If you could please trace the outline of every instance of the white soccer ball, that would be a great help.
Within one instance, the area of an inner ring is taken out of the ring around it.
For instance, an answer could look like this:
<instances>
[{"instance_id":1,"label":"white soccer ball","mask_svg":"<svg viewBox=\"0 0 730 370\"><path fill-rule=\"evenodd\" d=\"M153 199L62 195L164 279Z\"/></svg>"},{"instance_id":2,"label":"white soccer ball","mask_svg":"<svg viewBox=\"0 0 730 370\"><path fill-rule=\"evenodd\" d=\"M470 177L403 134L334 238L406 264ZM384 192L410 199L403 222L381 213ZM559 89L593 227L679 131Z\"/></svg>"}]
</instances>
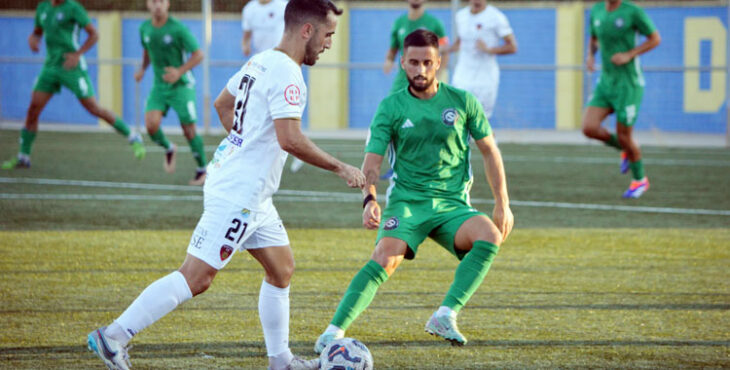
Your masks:
<instances>
[{"instance_id":1,"label":"white soccer ball","mask_svg":"<svg viewBox=\"0 0 730 370\"><path fill-rule=\"evenodd\" d=\"M325 347L320 356L320 368L323 370L373 370L373 359L371 354L367 347L359 341L353 338L341 338L331 342Z\"/></svg>"}]
</instances>

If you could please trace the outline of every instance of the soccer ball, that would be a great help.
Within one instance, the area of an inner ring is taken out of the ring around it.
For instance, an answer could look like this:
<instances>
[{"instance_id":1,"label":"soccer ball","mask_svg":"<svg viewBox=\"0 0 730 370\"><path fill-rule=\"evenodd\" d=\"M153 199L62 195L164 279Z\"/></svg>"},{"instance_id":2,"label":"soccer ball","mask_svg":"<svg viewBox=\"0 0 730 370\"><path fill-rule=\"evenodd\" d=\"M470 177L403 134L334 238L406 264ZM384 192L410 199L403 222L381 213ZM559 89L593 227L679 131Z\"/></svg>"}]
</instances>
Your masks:
<instances>
[{"instance_id":1,"label":"soccer ball","mask_svg":"<svg viewBox=\"0 0 730 370\"><path fill-rule=\"evenodd\" d=\"M373 370L373 361L371 353L365 345L359 341L353 338L341 338L331 342L325 347L320 356L320 368L323 370Z\"/></svg>"}]
</instances>

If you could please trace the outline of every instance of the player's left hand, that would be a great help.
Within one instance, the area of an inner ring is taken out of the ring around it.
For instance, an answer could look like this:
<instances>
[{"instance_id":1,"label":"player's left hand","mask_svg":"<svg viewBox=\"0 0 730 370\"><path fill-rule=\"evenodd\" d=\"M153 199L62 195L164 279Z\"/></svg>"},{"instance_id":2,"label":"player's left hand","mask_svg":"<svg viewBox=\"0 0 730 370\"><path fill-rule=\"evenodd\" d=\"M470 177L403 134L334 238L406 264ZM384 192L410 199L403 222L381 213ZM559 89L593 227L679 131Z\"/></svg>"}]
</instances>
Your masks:
<instances>
[{"instance_id":1,"label":"player's left hand","mask_svg":"<svg viewBox=\"0 0 730 370\"><path fill-rule=\"evenodd\" d=\"M514 224L514 217L511 210L509 206L495 205L492 219L495 224L499 230L502 234L502 241L506 240L512 229Z\"/></svg>"},{"instance_id":2,"label":"player's left hand","mask_svg":"<svg viewBox=\"0 0 730 370\"><path fill-rule=\"evenodd\" d=\"M69 70L76 68L79 62L80 56L79 54L75 53L65 53L64 55L65 59L63 65L64 69Z\"/></svg>"},{"instance_id":3,"label":"player's left hand","mask_svg":"<svg viewBox=\"0 0 730 370\"><path fill-rule=\"evenodd\" d=\"M630 53L626 52L621 52L623 53L618 53L614 54L611 58L611 62L616 65L618 66L626 64L630 62L633 58L633 57Z\"/></svg>"},{"instance_id":4,"label":"player's left hand","mask_svg":"<svg viewBox=\"0 0 730 370\"><path fill-rule=\"evenodd\" d=\"M476 49L488 54L492 54L491 50L488 46L482 39L478 39L476 42Z\"/></svg>"},{"instance_id":5,"label":"player's left hand","mask_svg":"<svg viewBox=\"0 0 730 370\"><path fill-rule=\"evenodd\" d=\"M165 72L163 76L163 80L168 83L172 84L178 81L182 75L178 69L174 67L169 67L169 66L164 68Z\"/></svg>"}]
</instances>

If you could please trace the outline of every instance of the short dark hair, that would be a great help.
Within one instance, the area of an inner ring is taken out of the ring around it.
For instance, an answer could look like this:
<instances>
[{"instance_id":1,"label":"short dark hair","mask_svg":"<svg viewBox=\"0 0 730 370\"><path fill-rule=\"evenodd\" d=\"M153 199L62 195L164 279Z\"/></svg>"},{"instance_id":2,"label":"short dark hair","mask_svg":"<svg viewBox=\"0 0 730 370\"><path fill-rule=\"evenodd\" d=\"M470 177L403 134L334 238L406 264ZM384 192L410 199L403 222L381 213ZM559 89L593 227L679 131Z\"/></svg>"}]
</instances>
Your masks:
<instances>
[{"instance_id":1,"label":"short dark hair","mask_svg":"<svg viewBox=\"0 0 730 370\"><path fill-rule=\"evenodd\" d=\"M335 15L341 15L344 11L336 7L336 5L330 0L289 0L285 10L285 28L288 29L314 21L318 23L325 23L328 14L331 10Z\"/></svg>"},{"instance_id":2,"label":"short dark hair","mask_svg":"<svg viewBox=\"0 0 730 370\"><path fill-rule=\"evenodd\" d=\"M433 47L437 49L439 48L439 37L435 33L425 29L419 29L414 31L407 35L404 41L404 50L411 46L418 47Z\"/></svg>"}]
</instances>

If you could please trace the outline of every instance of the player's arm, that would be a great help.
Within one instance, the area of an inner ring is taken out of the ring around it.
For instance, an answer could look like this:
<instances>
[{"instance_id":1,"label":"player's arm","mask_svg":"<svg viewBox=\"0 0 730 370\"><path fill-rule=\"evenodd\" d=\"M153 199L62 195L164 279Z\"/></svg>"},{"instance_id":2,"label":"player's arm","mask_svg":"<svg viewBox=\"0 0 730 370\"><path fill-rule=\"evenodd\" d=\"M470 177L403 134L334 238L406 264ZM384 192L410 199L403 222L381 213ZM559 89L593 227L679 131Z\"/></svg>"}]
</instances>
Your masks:
<instances>
[{"instance_id":1,"label":"player's arm","mask_svg":"<svg viewBox=\"0 0 730 370\"><path fill-rule=\"evenodd\" d=\"M227 133L231 131L232 126L234 117L235 99L236 97L230 93L227 87L224 87L217 97L214 102L214 106L219 117L220 121Z\"/></svg>"},{"instance_id":2,"label":"player's arm","mask_svg":"<svg viewBox=\"0 0 730 370\"><path fill-rule=\"evenodd\" d=\"M43 33L43 29L40 27L36 26L31 34L28 39L29 46L32 51L34 52L38 52L39 50L39 46Z\"/></svg>"},{"instance_id":3,"label":"player's arm","mask_svg":"<svg viewBox=\"0 0 730 370\"><path fill-rule=\"evenodd\" d=\"M448 52L451 53L458 52L460 49L461 40L457 37L455 40L455 42L451 44L448 48Z\"/></svg>"},{"instance_id":4,"label":"player's arm","mask_svg":"<svg viewBox=\"0 0 730 370\"><path fill-rule=\"evenodd\" d=\"M586 63L586 67L589 72L595 72L595 55L599 48L599 44L596 36L591 36L589 40L587 48Z\"/></svg>"},{"instance_id":5,"label":"player's arm","mask_svg":"<svg viewBox=\"0 0 730 370\"><path fill-rule=\"evenodd\" d=\"M614 54L611 58L611 62L616 65L623 65L630 62L634 58L649 51L653 49L659 45L661 41L661 37L656 29L655 31L648 35L645 41L636 47L628 51Z\"/></svg>"},{"instance_id":6,"label":"player's arm","mask_svg":"<svg viewBox=\"0 0 730 370\"><path fill-rule=\"evenodd\" d=\"M514 34L510 34L502 38L503 41L501 45L493 48L488 47L484 41L480 39L477 42L477 48L481 51L490 54L500 55L504 55L513 54L517 52L517 42Z\"/></svg>"},{"instance_id":7,"label":"player's arm","mask_svg":"<svg viewBox=\"0 0 730 370\"><path fill-rule=\"evenodd\" d=\"M386 55L383 68L384 73L388 74L390 73L392 69L394 64L395 58L398 52L398 48L390 48L386 54Z\"/></svg>"},{"instance_id":8,"label":"player's arm","mask_svg":"<svg viewBox=\"0 0 730 370\"><path fill-rule=\"evenodd\" d=\"M381 216L380 206L377 202L377 183L379 179L382 162L384 157L374 153L366 152L362 167L362 171L365 176L365 185L363 188L363 226L368 229L376 229L379 227Z\"/></svg>"},{"instance_id":9,"label":"player's arm","mask_svg":"<svg viewBox=\"0 0 730 370\"><path fill-rule=\"evenodd\" d=\"M508 196L506 179L502 157L492 134L480 139L474 141L480 151L483 158L486 176L494 197L495 205L492 218L495 224L502 234L503 240L506 239L512 228L514 223L514 218L509 205L509 196Z\"/></svg>"},{"instance_id":10,"label":"player's arm","mask_svg":"<svg viewBox=\"0 0 730 370\"><path fill-rule=\"evenodd\" d=\"M242 42L242 48L243 54L247 56L251 54L251 47L252 31L249 30L244 32Z\"/></svg>"},{"instance_id":11,"label":"player's arm","mask_svg":"<svg viewBox=\"0 0 730 370\"><path fill-rule=\"evenodd\" d=\"M183 75L197 65L202 61L204 57L203 53L199 48L191 53L190 57L184 64L177 68L170 66L164 68L165 72L163 76L163 80L168 83L174 83L178 81L181 77Z\"/></svg>"},{"instance_id":12,"label":"player's arm","mask_svg":"<svg viewBox=\"0 0 730 370\"><path fill-rule=\"evenodd\" d=\"M87 33L88 37L79 49L75 52L65 54L64 69L70 69L74 68L78 65L80 57L84 54L94 46L98 40L98 34L95 28L91 22L88 22L84 28Z\"/></svg>"},{"instance_id":13,"label":"player's arm","mask_svg":"<svg viewBox=\"0 0 730 370\"><path fill-rule=\"evenodd\" d=\"M147 51L147 49L143 49L143 55L142 62L139 68L135 73L134 77L136 82L140 82L143 78L146 70L150 63L149 55Z\"/></svg>"},{"instance_id":14,"label":"player's arm","mask_svg":"<svg viewBox=\"0 0 730 370\"><path fill-rule=\"evenodd\" d=\"M307 137L301 132L301 121L297 118L283 118L274 120L274 124L279 144L282 149L303 161L312 165L335 173L347 182L348 186L362 188L366 179L360 170L350 165L340 161L322 150L317 146Z\"/></svg>"}]
</instances>

